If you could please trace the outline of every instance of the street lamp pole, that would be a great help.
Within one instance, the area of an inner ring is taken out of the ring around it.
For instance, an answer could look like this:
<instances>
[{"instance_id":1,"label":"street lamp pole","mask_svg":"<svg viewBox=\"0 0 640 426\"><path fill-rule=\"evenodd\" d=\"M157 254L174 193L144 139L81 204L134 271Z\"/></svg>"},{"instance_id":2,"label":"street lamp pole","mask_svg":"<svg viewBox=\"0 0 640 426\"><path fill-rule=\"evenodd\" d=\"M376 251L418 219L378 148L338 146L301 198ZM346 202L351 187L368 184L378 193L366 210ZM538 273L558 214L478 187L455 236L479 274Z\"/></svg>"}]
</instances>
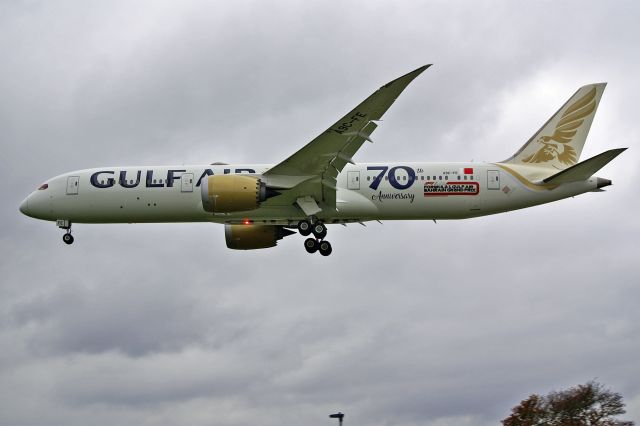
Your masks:
<instances>
[{"instance_id":1,"label":"street lamp pole","mask_svg":"<svg viewBox=\"0 0 640 426\"><path fill-rule=\"evenodd\" d=\"M339 412L338 413L329 415L330 418L337 418L339 421L339 426L342 426L343 420L343 419L345 416L343 413Z\"/></svg>"}]
</instances>

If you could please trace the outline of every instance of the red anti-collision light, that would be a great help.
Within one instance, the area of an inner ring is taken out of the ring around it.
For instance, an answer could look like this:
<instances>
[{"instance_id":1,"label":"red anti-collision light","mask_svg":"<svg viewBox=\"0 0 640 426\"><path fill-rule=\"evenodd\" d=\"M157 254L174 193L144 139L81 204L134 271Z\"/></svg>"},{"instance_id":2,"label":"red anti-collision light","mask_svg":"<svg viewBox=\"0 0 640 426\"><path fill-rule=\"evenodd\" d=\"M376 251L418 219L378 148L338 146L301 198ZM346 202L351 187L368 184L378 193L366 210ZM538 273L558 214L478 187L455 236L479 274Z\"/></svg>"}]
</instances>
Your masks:
<instances>
[{"instance_id":1,"label":"red anti-collision light","mask_svg":"<svg viewBox=\"0 0 640 426\"><path fill-rule=\"evenodd\" d=\"M46 190L48 188L48 184L46 183L42 184L38 189L39 190Z\"/></svg>"}]
</instances>

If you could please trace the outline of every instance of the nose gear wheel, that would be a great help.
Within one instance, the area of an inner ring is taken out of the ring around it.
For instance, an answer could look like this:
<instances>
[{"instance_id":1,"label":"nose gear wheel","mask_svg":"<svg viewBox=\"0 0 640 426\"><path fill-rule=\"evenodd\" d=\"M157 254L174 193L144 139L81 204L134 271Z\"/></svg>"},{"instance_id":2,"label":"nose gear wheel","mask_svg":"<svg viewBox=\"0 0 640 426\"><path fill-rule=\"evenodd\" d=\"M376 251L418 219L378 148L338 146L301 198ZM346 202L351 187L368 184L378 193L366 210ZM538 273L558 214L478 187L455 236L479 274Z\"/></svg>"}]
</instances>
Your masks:
<instances>
[{"instance_id":1,"label":"nose gear wheel","mask_svg":"<svg viewBox=\"0 0 640 426\"><path fill-rule=\"evenodd\" d=\"M64 243L68 244L69 245L73 243L74 242L74 238L71 234L69 229L67 232L67 233L64 234L62 238Z\"/></svg>"}]
</instances>

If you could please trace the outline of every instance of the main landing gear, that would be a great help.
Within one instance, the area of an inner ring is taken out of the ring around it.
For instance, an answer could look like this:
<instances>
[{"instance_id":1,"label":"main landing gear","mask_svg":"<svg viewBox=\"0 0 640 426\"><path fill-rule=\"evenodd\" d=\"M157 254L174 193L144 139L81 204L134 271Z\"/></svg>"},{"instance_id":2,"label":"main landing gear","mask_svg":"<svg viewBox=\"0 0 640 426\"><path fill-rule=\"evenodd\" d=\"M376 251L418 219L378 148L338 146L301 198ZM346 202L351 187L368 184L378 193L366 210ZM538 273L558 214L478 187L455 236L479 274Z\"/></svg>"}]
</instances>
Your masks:
<instances>
[{"instance_id":1,"label":"main landing gear","mask_svg":"<svg viewBox=\"0 0 640 426\"><path fill-rule=\"evenodd\" d=\"M71 234L71 222L67 220L58 220L57 222L57 226L62 229L65 229L66 231L62 238L64 243L68 245L72 244L74 242L74 238Z\"/></svg>"},{"instance_id":2,"label":"main landing gear","mask_svg":"<svg viewBox=\"0 0 640 426\"><path fill-rule=\"evenodd\" d=\"M306 220L298 222L298 231L301 235L306 236L310 235L312 232L314 237L305 239L304 246L308 253L312 253L319 251L321 255L326 256L330 255L332 251L331 244L323 239L327 236L327 227L321 222L316 220L313 224Z\"/></svg>"}]
</instances>

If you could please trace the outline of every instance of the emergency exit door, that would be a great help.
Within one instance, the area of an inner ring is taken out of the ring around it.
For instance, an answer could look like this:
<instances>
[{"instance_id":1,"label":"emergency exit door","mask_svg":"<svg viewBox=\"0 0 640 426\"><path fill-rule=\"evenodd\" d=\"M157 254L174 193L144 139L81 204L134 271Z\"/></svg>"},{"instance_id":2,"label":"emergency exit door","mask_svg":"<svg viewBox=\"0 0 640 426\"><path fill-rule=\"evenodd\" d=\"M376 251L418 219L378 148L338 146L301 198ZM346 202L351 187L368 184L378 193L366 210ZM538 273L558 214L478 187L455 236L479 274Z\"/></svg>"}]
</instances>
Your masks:
<instances>
[{"instance_id":1,"label":"emergency exit door","mask_svg":"<svg viewBox=\"0 0 640 426\"><path fill-rule=\"evenodd\" d=\"M69 176L67 179L67 183L66 194L69 195L78 195L79 176Z\"/></svg>"}]
</instances>

